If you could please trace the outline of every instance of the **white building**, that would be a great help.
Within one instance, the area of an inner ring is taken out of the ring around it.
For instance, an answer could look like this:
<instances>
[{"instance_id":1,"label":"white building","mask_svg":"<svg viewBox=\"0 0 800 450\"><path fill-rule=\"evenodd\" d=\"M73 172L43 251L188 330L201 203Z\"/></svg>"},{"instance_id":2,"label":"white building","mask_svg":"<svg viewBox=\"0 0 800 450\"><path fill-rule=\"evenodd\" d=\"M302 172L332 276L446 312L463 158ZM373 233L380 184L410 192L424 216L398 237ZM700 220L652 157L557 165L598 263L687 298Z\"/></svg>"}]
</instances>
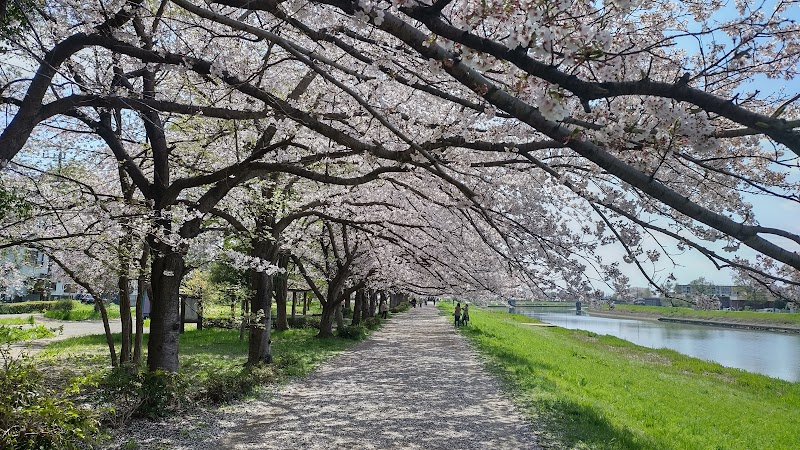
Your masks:
<instances>
[{"instance_id":1,"label":"white building","mask_svg":"<svg viewBox=\"0 0 800 450\"><path fill-rule=\"evenodd\" d=\"M59 280L52 280L50 275L51 261L47 254L35 249L20 247L15 247L10 249L0 252L0 262L4 272L0 276L0 297L5 300L29 300L38 299L43 294L51 298L68 298L74 291L74 286Z\"/></svg>"}]
</instances>

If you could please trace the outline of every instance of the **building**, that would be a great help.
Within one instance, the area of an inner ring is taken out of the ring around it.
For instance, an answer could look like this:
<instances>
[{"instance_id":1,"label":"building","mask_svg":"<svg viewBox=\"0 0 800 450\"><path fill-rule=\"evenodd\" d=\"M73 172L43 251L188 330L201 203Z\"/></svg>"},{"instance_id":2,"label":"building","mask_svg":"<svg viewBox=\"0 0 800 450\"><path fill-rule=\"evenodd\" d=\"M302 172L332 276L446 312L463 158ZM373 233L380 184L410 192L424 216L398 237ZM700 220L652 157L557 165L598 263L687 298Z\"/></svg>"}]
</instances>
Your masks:
<instances>
[{"instance_id":1,"label":"building","mask_svg":"<svg viewBox=\"0 0 800 450\"><path fill-rule=\"evenodd\" d=\"M725 285L713 285L709 284L707 285L699 284L695 285L690 284L686 285L675 285L675 293L681 295L704 294L711 296L734 298L735 296L738 300L737 291L737 286Z\"/></svg>"},{"instance_id":2,"label":"building","mask_svg":"<svg viewBox=\"0 0 800 450\"><path fill-rule=\"evenodd\" d=\"M0 281L0 297L6 301L15 301L38 300L42 298L58 299L63 298L69 298L74 292L74 285L57 280L52 280L51 273L51 261L47 254L36 249L17 247L0 252L0 262L10 270L6 270ZM19 283L12 281L12 277L20 281Z\"/></svg>"}]
</instances>

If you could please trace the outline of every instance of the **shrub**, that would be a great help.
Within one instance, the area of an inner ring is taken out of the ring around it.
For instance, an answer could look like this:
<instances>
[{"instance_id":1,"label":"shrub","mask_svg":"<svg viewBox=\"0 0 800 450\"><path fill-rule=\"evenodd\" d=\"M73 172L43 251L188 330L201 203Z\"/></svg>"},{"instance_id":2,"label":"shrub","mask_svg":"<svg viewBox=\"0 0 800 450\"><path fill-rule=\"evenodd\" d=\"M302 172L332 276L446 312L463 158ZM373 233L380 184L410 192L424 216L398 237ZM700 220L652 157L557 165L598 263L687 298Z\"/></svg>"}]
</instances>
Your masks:
<instances>
[{"instance_id":1,"label":"shrub","mask_svg":"<svg viewBox=\"0 0 800 450\"><path fill-rule=\"evenodd\" d=\"M0 314L24 314L42 312L53 307L57 303L54 301L37 301L35 302L7 303L0 303Z\"/></svg>"},{"instance_id":2,"label":"shrub","mask_svg":"<svg viewBox=\"0 0 800 450\"><path fill-rule=\"evenodd\" d=\"M367 328L362 325L349 325L337 330L337 335L342 338L356 340L364 340L367 336Z\"/></svg>"},{"instance_id":3,"label":"shrub","mask_svg":"<svg viewBox=\"0 0 800 450\"><path fill-rule=\"evenodd\" d=\"M280 372L283 375L291 377L292 376L303 376L306 372L305 367L307 363L301 355L294 353L284 353L275 358L274 365Z\"/></svg>"},{"instance_id":4,"label":"shrub","mask_svg":"<svg viewBox=\"0 0 800 450\"><path fill-rule=\"evenodd\" d=\"M54 336L53 332L42 325L37 325L33 327L24 328L20 326L12 326L0 325L0 345L15 342Z\"/></svg>"},{"instance_id":5,"label":"shrub","mask_svg":"<svg viewBox=\"0 0 800 450\"><path fill-rule=\"evenodd\" d=\"M56 398L54 393L41 385L42 376L26 358L12 358L6 345L0 351L6 363L0 369L0 431L0 448L17 449L46 449L55 448L68 450L82 448L94 440L99 432L99 423L91 412L77 407L70 401Z\"/></svg>"},{"instance_id":6,"label":"shrub","mask_svg":"<svg viewBox=\"0 0 800 450\"><path fill-rule=\"evenodd\" d=\"M66 312L71 311L74 307L73 301L71 300L59 300L52 306L51 310L62 311Z\"/></svg>"},{"instance_id":7,"label":"shrub","mask_svg":"<svg viewBox=\"0 0 800 450\"><path fill-rule=\"evenodd\" d=\"M206 328L237 329L241 326L241 320L238 318L224 317L219 317L215 318L203 318L203 327Z\"/></svg>"},{"instance_id":8,"label":"shrub","mask_svg":"<svg viewBox=\"0 0 800 450\"><path fill-rule=\"evenodd\" d=\"M371 330L375 330L379 328L380 327L382 322L380 318L376 317L368 317L362 322L365 327Z\"/></svg>"},{"instance_id":9,"label":"shrub","mask_svg":"<svg viewBox=\"0 0 800 450\"><path fill-rule=\"evenodd\" d=\"M295 316L294 318L290 317L288 319L289 326L296 329L299 328L305 328L309 327L308 320L309 318L305 316Z\"/></svg>"},{"instance_id":10,"label":"shrub","mask_svg":"<svg viewBox=\"0 0 800 450\"><path fill-rule=\"evenodd\" d=\"M139 374L130 372L127 368L118 368L108 373L99 384L98 395L101 405L105 407L103 421L113 426L119 426L125 423L132 417L140 417L153 419L165 416L176 409L184 395L185 389L178 374L158 371Z\"/></svg>"},{"instance_id":11,"label":"shrub","mask_svg":"<svg viewBox=\"0 0 800 450\"><path fill-rule=\"evenodd\" d=\"M268 365L261 365L251 367L235 372L226 372L218 374L208 379L197 395L197 400L204 400L214 404L220 404L241 398L251 392L255 386L271 383L275 378L275 373L273 367Z\"/></svg>"},{"instance_id":12,"label":"shrub","mask_svg":"<svg viewBox=\"0 0 800 450\"><path fill-rule=\"evenodd\" d=\"M319 329L320 327L321 322L321 318L319 317L313 316L315 317L308 317L306 321L306 328L312 328Z\"/></svg>"}]
</instances>

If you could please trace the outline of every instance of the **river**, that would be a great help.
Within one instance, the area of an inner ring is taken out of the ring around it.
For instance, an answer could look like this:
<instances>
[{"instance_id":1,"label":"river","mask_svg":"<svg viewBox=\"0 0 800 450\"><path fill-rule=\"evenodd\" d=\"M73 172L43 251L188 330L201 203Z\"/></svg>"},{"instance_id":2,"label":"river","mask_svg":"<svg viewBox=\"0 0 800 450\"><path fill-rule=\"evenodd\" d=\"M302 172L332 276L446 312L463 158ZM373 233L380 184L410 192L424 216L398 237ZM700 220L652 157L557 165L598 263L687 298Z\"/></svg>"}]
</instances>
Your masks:
<instances>
[{"instance_id":1,"label":"river","mask_svg":"<svg viewBox=\"0 0 800 450\"><path fill-rule=\"evenodd\" d=\"M652 348L668 348L693 357L716 362L722 365L754 372L789 381L796 382L800 381L800 334L744 330L707 326L670 323L649 320L621 319L592 316L585 313L576 316L575 309L519 307L509 311L538 319L564 328L585 330L599 334L612 335L639 345Z\"/></svg>"}]
</instances>

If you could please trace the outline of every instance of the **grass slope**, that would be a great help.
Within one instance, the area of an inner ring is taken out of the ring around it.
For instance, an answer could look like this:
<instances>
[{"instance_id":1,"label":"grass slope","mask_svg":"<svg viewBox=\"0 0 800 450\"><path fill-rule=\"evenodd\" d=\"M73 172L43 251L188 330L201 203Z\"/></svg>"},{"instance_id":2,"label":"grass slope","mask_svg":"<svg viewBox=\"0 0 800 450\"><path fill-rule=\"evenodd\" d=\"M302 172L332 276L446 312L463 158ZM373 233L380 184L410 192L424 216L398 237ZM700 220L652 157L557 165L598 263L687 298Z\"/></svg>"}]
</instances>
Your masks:
<instances>
[{"instance_id":1,"label":"grass slope","mask_svg":"<svg viewBox=\"0 0 800 450\"><path fill-rule=\"evenodd\" d=\"M496 371L506 380L515 398L545 431L541 438L545 448L624 449L797 449L799 441L795 424L800 423L800 383L791 383L706 362L668 350L652 350L609 336L599 336L582 331L530 326L535 320L520 316L477 309L471 312L471 325L463 330L481 352L487 355ZM451 305L442 305L450 313Z\"/></svg>"},{"instance_id":2,"label":"grass slope","mask_svg":"<svg viewBox=\"0 0 800 450\"><path fill-rule=\"evenodd\" d=\"M602 313L622 314L643 317L660 317L714 321L747 324L747 323L780 326L800 327L800 313L779 313L748 311L695 310L690 308L678 307L666 307L631 305L616 305L614 311L601 310Z\"/></svg>"}]
</instances>

